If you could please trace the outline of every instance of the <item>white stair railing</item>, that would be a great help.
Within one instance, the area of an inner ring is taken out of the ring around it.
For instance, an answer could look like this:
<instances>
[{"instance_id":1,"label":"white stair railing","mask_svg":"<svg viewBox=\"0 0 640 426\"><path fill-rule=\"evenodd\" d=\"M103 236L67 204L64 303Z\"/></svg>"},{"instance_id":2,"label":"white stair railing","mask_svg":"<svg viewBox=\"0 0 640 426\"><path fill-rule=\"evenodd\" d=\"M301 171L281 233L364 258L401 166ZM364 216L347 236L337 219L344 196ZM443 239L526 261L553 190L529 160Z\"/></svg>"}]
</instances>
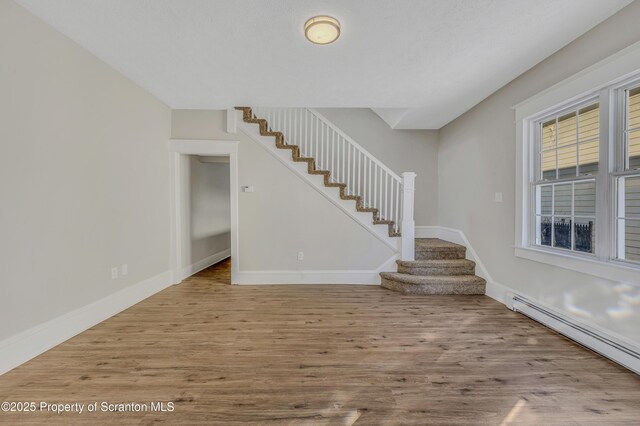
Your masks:
<instances>
[{"instance_id":1,"label":"white stair railing","mask_svg":"<svg viewBox=\"0 0 640 426\"><path fill-rule=\"evenodd\" d=\"M386 166L355 141L315 110L306 108L274 108L258 107L252 109L255 116L267 120L272 131L283 132L287 144L297 145L300 149L300 156L315 158L317 169L331 171L330 178L332 182L346 184L345 192L349 195L360 195L364 208L378 208L378 219L393 221L393 232L403 233L402 256L403 260L413 260L413 203L414 183L415 173L404 173L402 178ZM411 238L410 245L405 239L405 234Z\"/></svg>"}]
</instances>

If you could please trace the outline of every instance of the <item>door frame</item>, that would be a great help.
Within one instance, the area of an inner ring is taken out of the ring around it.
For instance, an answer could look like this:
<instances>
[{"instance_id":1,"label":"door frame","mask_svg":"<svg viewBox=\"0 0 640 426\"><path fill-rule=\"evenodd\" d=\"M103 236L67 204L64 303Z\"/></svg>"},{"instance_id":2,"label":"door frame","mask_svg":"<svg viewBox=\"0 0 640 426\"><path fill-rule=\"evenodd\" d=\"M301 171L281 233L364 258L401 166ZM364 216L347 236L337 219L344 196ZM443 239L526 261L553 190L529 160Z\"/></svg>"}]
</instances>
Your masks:
<instances>
[{"instance_id":1,"label":"door frame","mask_svg":"<svg viewBox=\"0 0 640 426\"><path fill-rule=\"evenodd\" d=\"M174 284L178 284L186 278L183 272L183 245L188 237L183 231L185 204L186 198L184 193L183 158L188 155L217 156L228 156L230 173L230 199L231 249L232 264L231 269L231 283L235 284L238 276L239 252L238 194L239 190L238 181L238 149L239 141L195 139L171 139L168 143L168 147L170 159L171 209L171 228L170 233L171 249L170 256L171 262L172 280Z\"/></svg>"}]
</instances>

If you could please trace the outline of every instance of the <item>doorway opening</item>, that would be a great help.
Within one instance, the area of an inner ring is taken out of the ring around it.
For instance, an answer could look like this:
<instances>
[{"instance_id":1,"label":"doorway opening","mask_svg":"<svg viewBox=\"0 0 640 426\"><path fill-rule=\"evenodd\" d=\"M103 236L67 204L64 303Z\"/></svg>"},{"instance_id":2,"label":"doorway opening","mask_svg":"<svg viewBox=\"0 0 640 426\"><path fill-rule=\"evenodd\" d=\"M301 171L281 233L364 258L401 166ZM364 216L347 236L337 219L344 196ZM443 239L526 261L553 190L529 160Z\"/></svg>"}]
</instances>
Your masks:
<instances>
[{"instance_id":1,"label":"doorway opening","mask_svg":"<svg viewBox=\"0 0 640 426\"><path fill-rule=\"evenodd\" d=\"M183 218L184 232L186 236L183 249L182 266L185 271L185 275L191 276L220 262L231 257L230 191L229 156L211 156L187 155L186 160L184 178L185 190L185 201L183 205L186 209ZM218 271L218 275L224 271L229 273L227 279L230 284L230 269L226 268Z\"/></svg>"},{"instance_id":2,"label":"doorway opening","mask_svg":"<svg viewBox=\"0 0 640 426\"><path fill-rule=\"evenodd\" d=\"M173 220L172 240L172 267L175 283L181 282L186 278L221 262L228 262L215 268L216 280L223 279L222 274L228 274L225 282L233 284L238 261L237 256L237 141L189 140L172 140L169 145L172 156L172 206Z\"/></svg>"}]
</instances>

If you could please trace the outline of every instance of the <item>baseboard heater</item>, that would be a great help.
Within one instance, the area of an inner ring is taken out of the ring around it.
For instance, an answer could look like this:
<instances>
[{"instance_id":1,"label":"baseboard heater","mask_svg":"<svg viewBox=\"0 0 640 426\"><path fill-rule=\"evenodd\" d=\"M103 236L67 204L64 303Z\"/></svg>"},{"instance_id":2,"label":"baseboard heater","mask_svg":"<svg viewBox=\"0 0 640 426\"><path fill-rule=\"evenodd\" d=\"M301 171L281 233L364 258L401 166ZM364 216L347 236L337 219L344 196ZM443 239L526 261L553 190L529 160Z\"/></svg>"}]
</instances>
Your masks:
<instances>
[{"instance_id":1,"label":"baseboard heater","mask_svg":"<svg viewBox=\"0 0 640 426\"><path fill-rule=\"evenodd\" d=\"M528 317L558 332L580 344L640 375L640 348L635 347L631 344L607 335L603 332L578 323L574 320L540 305L521 296L510 294L507 298L507 307Z\"/></svg>"}]
</instances>

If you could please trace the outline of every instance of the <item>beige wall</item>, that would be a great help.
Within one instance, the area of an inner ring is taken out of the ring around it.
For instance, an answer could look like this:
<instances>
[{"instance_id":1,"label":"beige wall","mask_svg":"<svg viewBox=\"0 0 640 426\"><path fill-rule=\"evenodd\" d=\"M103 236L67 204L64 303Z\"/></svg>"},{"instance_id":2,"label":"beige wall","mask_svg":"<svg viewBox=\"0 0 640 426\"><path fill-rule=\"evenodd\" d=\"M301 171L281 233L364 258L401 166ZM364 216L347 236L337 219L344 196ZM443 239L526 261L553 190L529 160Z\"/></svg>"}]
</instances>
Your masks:
<instances>
[{"instance_id":1,"label":"beige wall","mask_svg":"<svg viewBox=\"0 0 640 426\"><path fill-rule=\"evenodd\" d=\"M415 215L415 222L417 226L437 225L438 203L437 169L438 165L438 130L394 130L369 108L321 108L319 112L373 155L398 174L405 172L416 172Z\"/></svg>"},{"instance_id":2,"label":"beige wall","mask_svg":"<svg viewBox=\"0 0 640 426\"><path fill-rule=\"evenodd\" d=\"M463 230L490 273L496 281L556 307L569 314L640 342L640 307L634 302L640 295L638 288L515 257L513 247L515 239L515 118L512 106L599 61L640 39L640 26L636 24L640 11L640 2L635 2L518 78L457 119L440 130L438 169L439 195L439 225ZM494 192L504 192L504 203L495 203Z\"/></svg>"},{"instance_id":3,"label":"beige wall","mask_svg":"<svg viewBox=\"0 0 640 426\"><path fill-rule=\"evenodd\" d=\"M226 111L174 110L172 114L172 137L176 139L200 139L239 140L239 186L254 186L256 192L250 193L239 192L239 239L240 255L239 266L241 271L267 271L370 270L378 268L393 255L392 251L270 154L262 147L241 132L233 135L225 133ZM304 261L297 261L297 251L304 251Z\"/></svg>"},{"instance_id":4,"label":"beige wall","mask_svg":"<svg viewBox=\"0 0 640 426\"><path fill-rule=\"evenodd\" d=\"M71 41L9 0L0 1L0 200L0 340L28 328L90 303L126 287L169 270L169 178L166 142L170 133L170 109ZM110 267L128 263L129 274L117 280L110 280Z\"/></svg>"}]
</instances>

